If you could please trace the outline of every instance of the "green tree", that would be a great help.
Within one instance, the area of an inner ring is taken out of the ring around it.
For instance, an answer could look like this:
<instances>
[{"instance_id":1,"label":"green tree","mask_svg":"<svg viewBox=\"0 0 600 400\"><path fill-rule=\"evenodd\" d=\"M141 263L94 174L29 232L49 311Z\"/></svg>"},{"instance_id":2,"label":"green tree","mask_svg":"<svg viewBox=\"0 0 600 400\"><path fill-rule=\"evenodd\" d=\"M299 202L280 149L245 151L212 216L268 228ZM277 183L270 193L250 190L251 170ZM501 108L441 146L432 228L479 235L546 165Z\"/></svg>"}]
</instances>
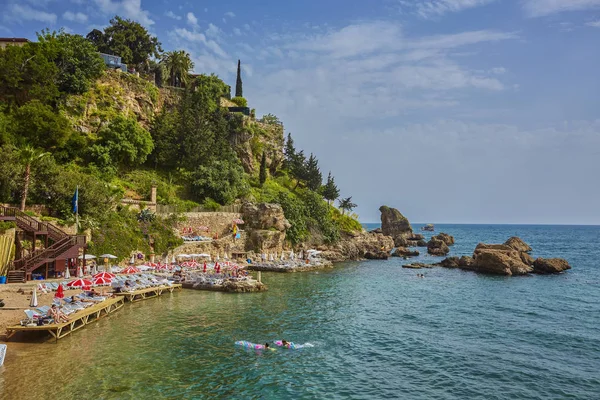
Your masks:
<instances>
[{"instance_id":1,"label":"green tree","mask_svg":"<svg viewBox=\"0 0 600 400\"><path fill-rule=\"evenodd\" d=\"M335 183L334 178L331 173L330 171L327 178L327 181L323 188L323 197L327 200L329 205L339 197L340 192Z\"/></svg>"},{"instance_id":2,"label":"green tree","mask_svg":"<svg viewBox=\"0 0 600 400\"><path fill-rule=\"evenodd\" d=\"M189 81L189 72L193 69L194 65L188 53L182 50L177 51L172 51L165 53L161 62L164 64L169 80L171 86L178 87L186 86Z\"/></svg>"},{"instance_id":3,"label":"green tree","mask_svg":"<svg viewBox=\"0 0 600 400\"><path fill-rule=\"evenodd\" d=\"M243 97L243 85L241 75L241 62L242 61L238 60L237 73L235 96L236 97Z\"/></svg>"},{"instance_id":4,"label":"green tree","mask_svg":"<svg viewBox=\"0 0 600 400\"><path fill-rule=\"evenodd\" d=\"M262 116L261 122L265 123L266 124L283 125L282 123L276 115L270 113ZM290 134L288 134L288 141L290 137Z\"/></svg>"},{"instance_id":5,"label":"green tree","mask_svg":"<svg viewBox=\"0 0 600 400\"><path fill-rule=\"evenodd\" d=\"M195 199L200 200L209 197L223 205L232 203L234 200L247 191L247 185L242 167L237 159L219 159L217 158L210 161L210 163L197 167L193 173L192 189Z\"/></svg>"},{"instance_id":6,"label":"green tree","mask_svg":"<svg viewBox=\"0 0 600 400\"><path fill-rule=\"evenodd\" d=\"M352 202L352 197L347 197L349 198L344 198L339 200L339 207L342 211L342 215L344 215L346 211L350 212L358 206L356 204Z\"/></svg>"},{"instance_id":7,"label":"green tree","mask_svg":"<svg viewBox=\"0 0 600 400\"><path fill-rule=\"evenodd\" d=\"M51 107L42 103L38 100L32 100L16 110L13 115L11 131L12 130L15 142L19 147L28 144L33 144L46 150L55 150L65 145L73 132L71 125L69 121L62 112L57 112Z\"/></svg>"},{"instance_id":8,"label":"green tree","mask_svg":"<svg viewBox=\"0 0 600 400\"><path fill-rule=\"evenodd\" d=\"M46 104L54 104L60 94L57 84L58 78L58 67L45 53L39 43L28 43L23 46L8 46L0 51L0 101L7 103L9 107L20 106L33 99L37 99Z\"/></svg>"},{"instance_id":9,"label":"green tree","mask_svg":"<svg viewBox=\"0 0 600 400\"><path fill-rule=\"evenodd\" d=\"M29 190L30 181L31 175L31 170L32 164L36 163L41 159L51 154L50 153L44 152L29 145L27 145L19 149L19 158L21 162L25 167L24 175L23 180L23 185L20 208L21 211L24 211Z\"/></svg>"},{"instance_id":10,"label":"green tree","mask_svg":"<svg viewBox=\"0 0 600 400\"><path fill-rule=\"evenodd\" d=\"M308 176L307 163L305 155L303 149L299 152L295 153L294 157L291 159L291 163L289 168L291 175L297 180L294 190L298 187L301 182L306 182Z\"/></svg>"},{"instance_id":11,"label":"green tree","mask_svg":"<svg viewBox=\"0 0 600 400\"><path fill-rule=\"evenodd\" d=\"M94 45L87 40L83 36L70 34L61 31L58 33L45 30L38 34L38 43L48 58L54 62L58 69L58 77L57 81L58 89L62 92L76 94L81 94L87 91L94 80L100 77L105 68L104 62L98 53Z\"/></svg>"},{"instance_id":12,"label":"green tree","mask_svg":"<svg viewBox=\"0 0 600 400\"><path fill-rule=\"evenodd\" d=\"M267 175L266 158L265 152L263 150L261 161L259 173L259 180L261 188L263 186L267 179Z\"/></svg>"},{"instance_id":13,"label":"green tree","mask_svg":"<svg viewBox=\"0 0 600 400\"><path fill-rule=\"evenodd\" d=\"M291 172L292 167L294 163L294 160L296 156L296 151L291 133L288 133L286 142L284 148L284 167Z\"/></svg>"},{"instance_id":14,"label":"green tree","mask_svg":"<svg viewBox=\"0 0 600 400\"><path fill-rule=\"evenodd\" d=\"M322 184L322 175L319 168L317 158L311 153L306 163L305 172L306 174L305 179L307 183L307 187L312 191L316 191L320 189Z\"/></svg>"},{"instance_id":15,"label":"green tree","mask_svg":"<svg viewBox=\"0 0 600 400\"><path fill-rule=\"evenodd\" d=\"M131 167L142 164L146 161L147 157L153 150L153 144L151 134L140 126L135 119L118 116L106 127L100 130L98 141L90 149L91 158L96 165L107 170L114 171L119 168Z\"/></svg>"},{"instance_id":16,"label":"green tree","mask_svg":"<svg viewBox=\"0 0 600 400\"><path fill-rule=\"evenodd\" d=\"M110 22L110 26L104 29L104 32L100 35L98 30L91 31L86 37L94 44L100 52L120 56L123 63L134 66L139 70L147 70L149 66L149 60L152 56L158 58L162 50L161 45L157 38L150 35L145 27L135 21L115 16Z\"/></svg>"}]
</instances>

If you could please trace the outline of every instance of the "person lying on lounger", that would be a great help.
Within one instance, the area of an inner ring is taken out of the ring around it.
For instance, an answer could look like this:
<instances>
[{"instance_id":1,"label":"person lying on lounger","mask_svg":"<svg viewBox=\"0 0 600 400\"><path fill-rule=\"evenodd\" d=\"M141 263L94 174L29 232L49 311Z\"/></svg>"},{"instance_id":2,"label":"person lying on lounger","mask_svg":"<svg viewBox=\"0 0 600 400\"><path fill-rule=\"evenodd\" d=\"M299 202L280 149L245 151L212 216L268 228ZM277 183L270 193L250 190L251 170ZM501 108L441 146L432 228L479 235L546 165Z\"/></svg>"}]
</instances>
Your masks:
<instances>
[{"instance_id":1,"label":"person lying on lounger","mask_svg":"<svg viewBox=\"0 0 600 400\"><path fill-rule=\"evenodd\" d=\"M68 322L69 318L55 305L54 303L48 312L48 317L49 315L53 319L55 323Z\"/></svg>"}]
</instances>

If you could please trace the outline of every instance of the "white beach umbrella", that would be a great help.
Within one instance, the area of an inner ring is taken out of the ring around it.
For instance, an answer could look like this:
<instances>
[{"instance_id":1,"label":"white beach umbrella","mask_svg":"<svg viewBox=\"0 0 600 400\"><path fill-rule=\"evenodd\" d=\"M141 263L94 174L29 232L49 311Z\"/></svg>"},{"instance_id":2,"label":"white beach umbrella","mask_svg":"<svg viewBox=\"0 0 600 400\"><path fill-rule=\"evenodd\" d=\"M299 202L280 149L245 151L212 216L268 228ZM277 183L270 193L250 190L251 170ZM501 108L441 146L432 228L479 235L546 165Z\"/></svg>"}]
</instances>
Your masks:
<instances>
[{"instance_id":1,"label":"white beach umbrella","mask_svg":"<svg viewBox=\"0 0 600 400\"><path fill-rule=\"evenodd\" d=\"M295 256L293 249L290 253L290 256L289 256L291 260L294 260Z\"/></svg>"},{"instance_id":2,"label":"white beach umbrella","mask_svg":"<svg viewBox=\"0 0 600 400\"><path fill-rule=\"evenodd\" d=\"M95 275L98 271L97 272L97 267L95 263L94 265L92 265L91 271L91 275Z\"/></svg>"},{"instance_id":3,"label":"white beach umbrella","mask_svg":"<svg viewBox=\"0 0 600 400\"><path fill-rule=\"evenodd\" d=\"M111 254L104 254L99 256L100 258L117 259L118 257Z\"/></svg>"},{"instance_id":4,"label":"white beach umbrella","mask_svg":"<svg viewBox=\"0 0 600 400\"><path fill-rule=\"evenodd\" d=\"M67 279L71 278L70 277L70 273L68 265L65 270L64 278Z\"/></svg>"},{"instance_id":5,"label":"white beach umbrella","mask_svg":"<svg viewBox=\"0 0 600 400\"><path fill-rule=\"evenodd\" d=\"M82 278L83 276L83 271L81 266L79 266L77 270L77 276L78 278Z\"/></svg>"},{"instance_id":6,"label":"white beach umbrella","mask_svg":"<svg viewBox=\"0 0 600 400\"><path fill-rule=\"evenodd\" d=\"M135 262L135 255L132 255L132 256L129 263L132 264L136 263Z\"/></svg>"},{"instance_id":7,"label":"white beach umbrella","mask_svg":"<svg viewBox=\"0 0 600 400\"><path fill-rule=\"evenodd\" d=\"M38 305L37 293L37 289L38 288L34 287L30 303L30 307L37 307Z\"/></svg>"}]
</instances>

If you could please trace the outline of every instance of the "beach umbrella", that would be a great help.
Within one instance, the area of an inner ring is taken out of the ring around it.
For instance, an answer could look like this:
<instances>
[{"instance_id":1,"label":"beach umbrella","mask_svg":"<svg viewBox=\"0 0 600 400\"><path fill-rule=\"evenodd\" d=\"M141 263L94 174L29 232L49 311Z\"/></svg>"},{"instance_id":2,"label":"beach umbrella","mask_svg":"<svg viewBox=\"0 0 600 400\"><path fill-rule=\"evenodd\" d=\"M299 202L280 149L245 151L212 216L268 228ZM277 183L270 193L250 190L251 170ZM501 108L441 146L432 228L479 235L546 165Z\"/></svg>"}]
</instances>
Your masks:
<instances>
[{"instance_id":1,"label":"beach umbrella","mask_svg":"<svg viewBox=\"0 0 600 400\"><path fill-rule=\"evenodd\" d=\"M137 268L132 266L130 266L121 271L122 274L133 274L138 273L141 271Z\"/></svg>"},{"instance_id":2,"label":"beach umbrella","mask_svg":"<svg viewBox=\"0 0 600 400\"><path fill-rule=\"evenodd\" d=\"M77 277L82 278L83 276L83 270L81 266L79 266L77 270Z\"/></svg>"},{"instance_id":3,"label":"beach umbrella","mask_svg":"<svg viewBox=\"0 0 600 400\"><path fill-rule=\"evenodd\" d=\"M108 278L100 277L93 279L93 284L96 285L106 285L111 283L112 279Z\"/></svg>"},{"instance_id":4,"label":"beach umbrella","mask_svg":"<svg viewBox=\"0 0 600 400\"><path fill-rule=\"evenodd\" d=\"M95 264L93 266L92 264L91 271L91 275L95 275L98 271L97 272L97 268Z\"/></svg>"},{"instance_id":5,"label":"beach umbrella","mask_svg":"<svg viewBox=\"0 0 600 400\"><path fill-rule=\"evenodd\" d=\"M62 284L59 284L59 285L54 297L57 298L61 299L64 298L64 290Z\"/></svg>"},{"instance_id":6,"label":"beach umbrella","mask_svg":"<svg viewBox=\"0 0 600 400\"><path fill-rule=\"evenodd\" d=\"M67 266L65 271L64 278L66 279L70 279L70 274L69 267Z\"/></svg>"},{"instance_id":7,"label":"beach umbrella","mask_svg":"<svg viewBox=\"0 0 600 400\"><path fill-rule=\"evenodd\" d=\"M99 256L100 258L117 259L118 257L111 254L104 254Z\"/></svg>"},{"instance_id":8,"label":"beach umbrella","mask_svg":"<svg viewBox=\"0 0 600 400\"><path fill-rule=\"evenodd\" d=\"M143 265L138 267L138 269L141 271L147 271L153 269L151 266L145 265Z\"/></svg>"},{"instance_id":9,"label":"beach umbrella","mask_svg":"<svg viewBox=\"0 0 600 400\"><path fill-rule=\"evenodd\" d=\"M176 262L175 256L173 253L172 258L172 264L175 264Z\"/></svg>"},{"instance_id":10,"label":"beach umbrella","mask_svg":"<svg viewBox=\"0 0 600 400\"><path fill-rule=\"evenodd\" d=\"M99 278L112 279L116 277L117 276L113 274L108 272L99 272L92 277L95 278Z\"/></svg>"},{"instance_id":11,"label":"beach umbrella","mask_svg":"<svg viewBox=\"0 0 600 400\"><path fill-rule=\"evenodd\" d=\"M85 258L85 260L95 259L97 257L95 256L90 254L86 254L85 257L83 255L79 256L78 259L83 259Z\"/></svg>"},{"instance_id":12,"label":"beach umbrella","mask_svg":"<svg viewBox=\"0 0 600 400\"><path fill-rule=\"evenodd\" d=\"M34 287L30 303L30 307L37 307L38 305L37 293L37 289L38 288Z\"/></svg>"},{"instance_id":13,"label":"beach umbrella","mask_svg":"<svg viewBox=\"0 0 600 400\"><path fill-rule=\"evenodd\" d=\"M135 255L132 255L132 256L129 263L131 264L135 264Z\"/></svg>"},{"instance_id":14,"label":"beach umbrella","mask_svg":"<svg viewBox=\"0 0 600 400\"><path fill-rule=\"evenodd\" d=\"M92 285L92 281L88 279L82 279L80 278L67 283L67 286L72 288L77 287L85 287L90 286Z\"/></svg>"}]
</instances>

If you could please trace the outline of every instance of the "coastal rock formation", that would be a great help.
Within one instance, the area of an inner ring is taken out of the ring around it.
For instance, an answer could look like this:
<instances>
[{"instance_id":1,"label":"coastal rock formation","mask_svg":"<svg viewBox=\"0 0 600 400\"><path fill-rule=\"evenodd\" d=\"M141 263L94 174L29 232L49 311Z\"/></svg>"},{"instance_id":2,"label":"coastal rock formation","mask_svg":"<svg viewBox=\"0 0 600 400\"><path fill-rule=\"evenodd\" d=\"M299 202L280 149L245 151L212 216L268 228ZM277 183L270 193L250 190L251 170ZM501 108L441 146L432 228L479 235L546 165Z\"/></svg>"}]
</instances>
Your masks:
<instances>
[{"instance_id":1,"label":"coastal rock formation","mask_svg":"<svg viewBox=\"0 0 600 400\"><path fill-rule=\"evenodd\" d=\"M335 262L350 260L359 260L364 258L367 252L373 253L384 252L388 255L395 246L391 237L378 233L372 233L364 231L354 235L342 238L339 242L334 245L324 247L320 257Z\"/></svg>"},{"instance_id":2,"label":"coastal rock formation","mask_svg":"<svg viewBox=\"0 0 600 400\"><path fill-rule=\"evenodd\" d=\"M474 261L472 257L466 256L461 256L458 263L460 269L471 270L473 266Z\"/></svg>"},{"instance_id":3,"label":"coastal rock formation","mask_svg":"<svg viewBox=\"0 0 600 400\"><path fill-rule=\"evenodd\" d=\"M407 249L406 247L399 247L395 249L391 255L395 257L412 257L419 256L419 252L420 251Z\"/></svg>"},{"instance_id":4,"label":"coastal rock formation","mask_svg":"<svg viewBox=\"0 0 600 400\"><path fill-rule=\"evenodd\" d=\"M480 251L474 254L474 261L473 266L475 271L485 273L505 275L523 275L532 272L533 268L523 263L518 252L514 250L509 251L489 249L480 249Z\"/></svg>"},{"instance_id":5,"label":"coastal rock formation","mask_svg":"<svg viewBox=\"0 0 600 400\"><path fill-rule=\"evenodd\" d=\"M534 272L542 274L559 273L571 269L571 267L566 260L559 258L555 258L545 259L540 257L534 261L533 266Z\"/></svg>"},{"instance_id":6,"label":"coastal rock formation","mask_svg":"<svg viewBox=\"0 0 600 400\"><path fill-rule=\"evenodd\" d=\"M412 236L413 232L412 228L407 218L400 213L397 209L386 206L380 206L381 218L381 230L384 235L390 236L396 240L403 237L405 238ZM400 242L395 246L403 246Z\"/></svg>"},{"instance_id":7,"label":"coastal rock formation","mask_svg":"<svg viewBox=\"0 0 600 400\"><path fill-rule=\"evenodd\" d=\"M454 256L452 257L450 257L446 258L439 263L440 266L447 268L458 268L459 266L459 258Z\"/></svg>"},{"instance_id":8,"label":"coastal rock formation","mask_svg":"<svg viewBox=\"0 0 600 400\"><path fill-rule=\"evenodd\" d=\"M455 242L454 237L448 234L444 233L440 233L437 235L432 237L432 238L436 238L443 241L447 246L455 245L454 244Z\"/></svg>"},{"instance_id":9,"label":"coastal rock formation","mask_svg":"<svg viewBox=\"0 0 600 400\"><path fill-rule=\"evenodd\" d=\"M449 253L450 250L444 241L435 237L431 237L433 238L428 242L427 246L427 250L430 255L439 256L443 256Z\"/></svg>"},{"instance_id":10,"label":"coastal rock formation","mask_svg":"<svg viewBox=\"0 0 600 400\"><path fill-rule=\"evenodd\" d=\"M246 250L259 252L270 251L280 251L283 249L286 233L274 230L251 230L248 239L246 242Z\"/></svg>"},{"instance_id":11,"label":"coastal rock formation","mask_svg":"<svg viewBox=\"0 0 600 400\"><path fill-rule=\"evenodd\" d=\"M412 264L408 264L402 265L402 268L416 269L427 268L432 268L433 266L432 264L418 263L410 263Z\"/></svg>"},{"instance_id":12,"label":"coastal rock formation","mask_svg":"<svg viewBox=\"0 0 600 400\"><path fill-rule=\"evenodd\" d=\"M368 259L369 260L387 260L389 257L389 253L382 251L368 251L364 254L364 258Z\"/></svg>"},{"instance_id":13,"label":"coastal rock formation","mask_svg":"<svg viewBox=\"0 0 600 400\"><path fill-rule=\"evenodd\" d=\"M427 241L423 240L425 239L421 239L417 241L416 247L427 247Z\"/></svg>"},{"instance_id":14,"label":"coastal rock formation","mask_svg":"<svg viewBox=\"0 0 600 400\"><path fill-rule=\"evenodd\" d=\"M284 215L282 207L278 204L262 203L256 204L245 202L242 206L242 213L245 224L244 227L253 229L264 230L274 229L280 232L283 232L291 227L291 225Z\"/></svg>"},{"instance_id":15,"label":"coastal rock formation","mask_svg":"<svg viewBox=\"0 0 600 400\"><path fill-rule=\"evenodd\" d=\"M518 237L510 237L504 244L519 252L528 252L532 251L532 248L522 240Z\"/></svg>"},{"instance_id":16,"label":"coastal rock formation","mask_svg":"<svg viewBox=\"0 0 600 400\"><path fill-rule=\"evenodd\" d=\"M534 264L535 259L532 256L525 252L521 252L520 255L520 257L523 263L527 264L525 265L533 266Z\"/></svg>"}]
</instances>

